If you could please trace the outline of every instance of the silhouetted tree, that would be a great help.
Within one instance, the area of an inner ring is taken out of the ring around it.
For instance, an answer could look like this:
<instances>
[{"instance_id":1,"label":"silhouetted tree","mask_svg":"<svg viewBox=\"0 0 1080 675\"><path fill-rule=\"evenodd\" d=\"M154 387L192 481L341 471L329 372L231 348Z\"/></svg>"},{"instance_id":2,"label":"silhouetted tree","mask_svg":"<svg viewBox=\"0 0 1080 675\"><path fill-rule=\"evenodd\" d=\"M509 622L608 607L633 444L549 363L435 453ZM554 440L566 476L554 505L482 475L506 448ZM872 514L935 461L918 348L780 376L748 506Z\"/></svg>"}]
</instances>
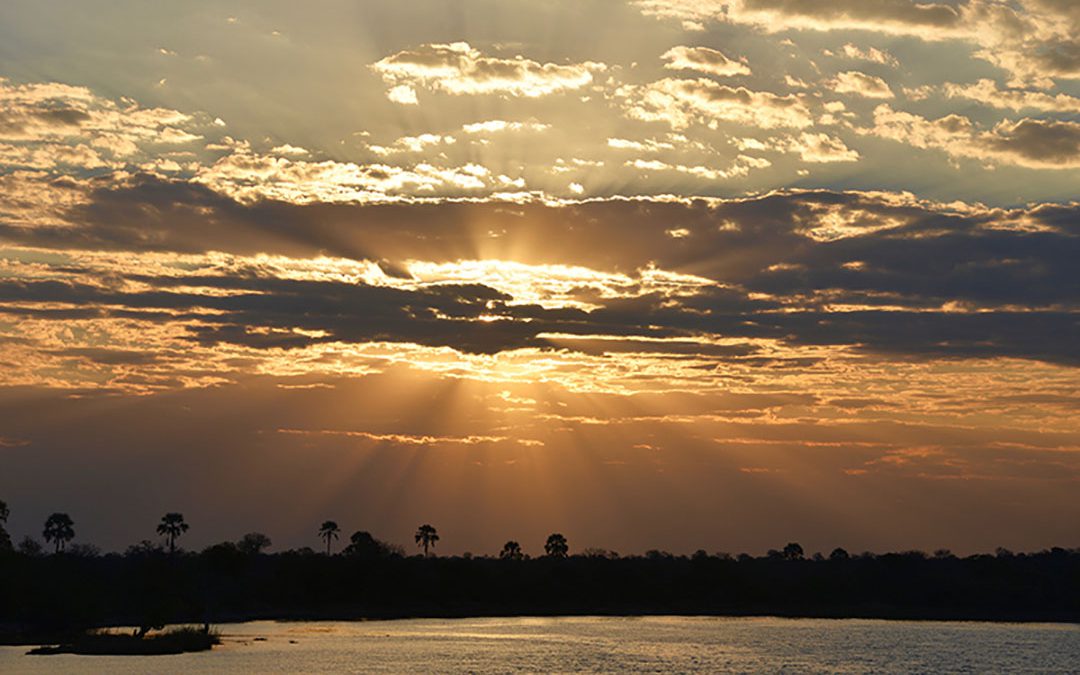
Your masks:
<instances>
[{"instance_id":1,"label":"silhouetted tree","mask_svg":"<svg viewBox=\"0 0 1080 675\"><path fill-rule=\"evenodd\" d=\"M150 540L145 539L140 542L129 546L126 550L124 555L127 557L144 557L163 553L160 545Z\"/></svg>"},{"instance_id":2,"label":"silhouetted tree","mask_svg":"<svg viewBox=\"0 0 1080 675\"><path fill-rule=\"evenodd\" d=\"M9 510L7 504L2 500L0 500L0 552L9 552L13 550L11 539L4 526L9 516Z\"/></svg>"},{"instance_id":3,"label":"silhouetted tree","mask_svg":"<svg viewBox=\"0 0 1080 675\"><path fill-rule=\"evenodd\" d=\"M86 543L76 543L67 548L68 555L87 558L99 557L102 554L100 548L92 544Z\"/></svg>"},{"instance_id":4,"label":"silhouetted tree","mask_svg":"<svg viewBox=\"0 0 1080 675\"><path fill-rule=\"evenodd\" d=\"M829 554L829 559L834 561L841 560L846 560L850 557L848 552L845 549L837 547Z\"/></svg>"},{"instance_id":5,"label":"silhouetted tree","mask_svg":"<svg viewBox=\"0 0 1080 675\"><path fill-rule=\"evenodd\" d=\"M185 522L182 513L171 512L164 515L156 529L157 533L165 537L169 547L170 554L175 554L175 542L178 537L189 529L189 525Z\"/></svg>"},{"instance_id":6,"label":"silhouetted tree","mask_svg":"<svg viewBox=\"0 0 1080 675\"><path fill-rule=\"evenodd\" d=\"M378 557L380 554L380 544L369 532L363 531L357 531L352 534L350 538L350 542L342 552L347 555L368 558Z\"/></svg>"},{"instance_id":7,"label":"silhouetted tree","mask_svg":"<svg viewBox=\"0 0 1080 675\"><path fill-rule=\"evenodd\" d=\"M602 548L594 547L588 547L581 551L580 555L587 558L592 558L609 559L614 560L619 558L620 556L618 552Z\"/></svg>"},{"instance_id":8,"label":"silhouetted tree","mask_svg":"<svg viewBox=\"0 0 1080 675\"><path fill-rule=\"evenodd\" d=\"M18 546L18 551L22 554L29 557L38 557L44 554L44 550L40 542L27 535L20 542Z\"/></svg>"},{"instance_id":9,"label":"silhouetted tree","mask_svg":"<svg viewBox=\"0 0 1080 675\"><path fill-rule=\"evenodd\" d=\"M797 560L802 559L804 555L804 551L800 544L792 542L784 546L782 553L783 557L788 560Z\"/></svg>"},{"instance_id":10,"label":"silhouetted tree","mask_svg":"<svg viewBox=\"0 0 1080 675\"><path fill-rule=\"evenodd\" d=\"M404 556L404 550L399 546L379 540L366 531L356 531L350 538L350 542L343 551L344 554L367 559L399 557Z\"/></svg>"},{"instance_id":11,"label":"silhouetted tree","mask_svg":"<svg viewBox=\"0 0 1080 675\"><path fill-rule=\"evenodd\" d=\"M423 547L425 557L429 556L429 548L433 548L439 539L436 528L428 524L420 526L415 535L415 540L418 545Z\"/></svg>"},{"instance_id":12,"label":"silhouetted tree","mask_svg":"<svg viewBox=\"0 0 1080 675\"><path fill-rule=\"evenodd\" d=\"M553 533L548 537L544 547L546 556L556 558L565 558L568 553L568 544L566 539L561 533Z\"/></svg>"},{"instance_id":13,"label":"silhouetted tree","mask_svg":"<svg viewBox=\"0 0 1080 675\"><path fill-rule=\"evenodd\" d=\"M320 526L319 535L326 543L327 553L328 557L331 553L331 542L339 538L340 529L337 523L331 520L327 520Z\"/></svg>"},{"instance_id":14,"label":"silhouetted tree","mask_svg":"<svg viewBox=\"0 0 1080 675\"><path fill-rule=\"evenodd\" d=\"M506 542L499 554L499 558L506 560L519 560L523 559L523 553L520 544L517 542L512 540Z\"/></svg>"},{"instance_id":15,"label":"silhouetted tree","mask_svg":"<svg viewBox=\"0 0 1080 675\"><path fill-rule=\"evenodd\" d=\"M266 535L258 532L253 532L244 535L237 543L237 547L241 553L249 555L258 555L265 549L270 547L272 543L271 539Z\"/></svg>"},{"instance_id":16,"label":"silhouetted tree","mask_svg":"<svg viewBox=\"0 0 1080 675\"><path fill-rule=\"evenodd\" d=\"M74 538L75 534L73 526L74 524L69 515L65 513L53 513L47 519L43 533L46 542L54 543L56 553L62 552L68 542Z\"/></svg>"}]
</instances>

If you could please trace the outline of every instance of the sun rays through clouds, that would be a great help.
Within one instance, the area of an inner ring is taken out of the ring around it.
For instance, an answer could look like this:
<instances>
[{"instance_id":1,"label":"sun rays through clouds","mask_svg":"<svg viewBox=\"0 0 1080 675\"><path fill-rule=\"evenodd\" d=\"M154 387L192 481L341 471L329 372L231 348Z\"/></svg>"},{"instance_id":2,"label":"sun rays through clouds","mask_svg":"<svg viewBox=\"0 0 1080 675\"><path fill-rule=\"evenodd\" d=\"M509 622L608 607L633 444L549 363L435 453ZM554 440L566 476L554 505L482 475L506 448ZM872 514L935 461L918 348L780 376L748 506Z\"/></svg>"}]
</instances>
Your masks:
<instances>
[{"instance_id":1,"label":"sun rays through clouds","mask_svg":"<svg viewBox=\"0 0 1080 675\"><path fill-rule=\"evenodd\" d=\"M84 26L50 2L10 2L0 9L0 321L0 451L6 466L0 489L34 515L63 492L97 518L195 494L226 530L251 516L246 505L291 494L274 541L297 537L327 510L366 517L400 539L437 513L448 550L493 550L502 540L557 531L616 550L762 549L797 535L811 546L981 549L1057 545L1080 514L1075 492L1080 476L1080 276L1078 21L1071 4L1054 0L812 3L781 0L642 0L590 2L329 3L307 13L282 3L141 8L117 2ZM98 500L84 487L112 475L139 487ZM47 490L33 479L48 467L69 466ZM108 546L126 536L102 524L93 535Z\"/></svg>"}]
</instances>

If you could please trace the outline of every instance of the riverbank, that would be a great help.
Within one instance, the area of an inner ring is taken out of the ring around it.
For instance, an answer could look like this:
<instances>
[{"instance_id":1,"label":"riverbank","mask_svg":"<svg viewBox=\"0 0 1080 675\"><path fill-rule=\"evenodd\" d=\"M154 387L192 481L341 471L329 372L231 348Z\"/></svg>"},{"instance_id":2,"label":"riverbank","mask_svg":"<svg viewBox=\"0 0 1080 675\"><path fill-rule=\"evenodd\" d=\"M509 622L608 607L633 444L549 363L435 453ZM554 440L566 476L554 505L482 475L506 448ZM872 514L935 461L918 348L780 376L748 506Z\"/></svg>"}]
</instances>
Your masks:
<instances>
[{"instance_id":1,"label":"riverbank","mask_svg":"<svg viewBox=\"0 0 1080 675\"><path fill-rule=\"evenodd\" d=\"M89 628L113 625L216 624L253 620L353 620L536 616L756 616L1019 622L1080 622L1080 552L1057 549L1033 554L956 557L912 553L839 557L823 560L711 556L571 557L512 560L472 557L331 556L288 552L269 556L209 551L199 554L81 557L66 555L44 557L0 556L0 643L46 635L78 634Z\"/></svg>"}]
</instances>

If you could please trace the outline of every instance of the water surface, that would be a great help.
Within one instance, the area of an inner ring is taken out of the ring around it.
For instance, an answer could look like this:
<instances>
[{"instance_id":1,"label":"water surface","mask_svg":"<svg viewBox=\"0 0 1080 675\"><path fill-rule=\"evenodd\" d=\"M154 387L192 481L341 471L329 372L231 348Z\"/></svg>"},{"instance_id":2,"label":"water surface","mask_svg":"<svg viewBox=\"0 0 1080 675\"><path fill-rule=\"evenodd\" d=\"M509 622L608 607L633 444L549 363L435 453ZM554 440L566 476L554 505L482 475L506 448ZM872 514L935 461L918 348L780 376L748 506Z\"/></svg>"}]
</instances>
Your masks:
<instances>
[{"instance_id":1,"label":"water surface","mask_svg":"<svg viewBox=\"0 0 1080 675\"><path fill-rule=\"evenodd\" d=\"M224 644L208 653L150 657L24 656L26 648L0 648L0 673L69 672L118 673L472 672L476 673L535 672L929 672L1080 672L1080 626L1061 624L1012 624L758 618L668 617L575 617L571 618L501 618L348 622L259 622L219 625Z\"/></svg>"}]
</instances>

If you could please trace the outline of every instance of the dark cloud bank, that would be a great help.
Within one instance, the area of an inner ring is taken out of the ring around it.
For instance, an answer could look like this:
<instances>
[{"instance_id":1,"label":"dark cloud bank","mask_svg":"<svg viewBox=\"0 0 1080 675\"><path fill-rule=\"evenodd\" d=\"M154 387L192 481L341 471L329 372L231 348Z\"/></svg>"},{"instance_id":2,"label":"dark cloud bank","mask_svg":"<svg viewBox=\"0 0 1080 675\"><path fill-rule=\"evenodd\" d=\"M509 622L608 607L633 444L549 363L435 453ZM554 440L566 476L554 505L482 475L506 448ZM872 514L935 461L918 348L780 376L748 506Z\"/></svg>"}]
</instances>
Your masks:
<instances>
[{"instance_id":1,"label":"dark cloud bank","mask_svg":"<svg viewBox=\"0 0 1080 675\"><path fill-rule=\"evenodd\" d=\"M67 211L67 225L23 227L0 223L0 238L11 244L61 250L249 254L264 253L298 257L327 256L378 261L390 275L402 275L405 260L442 262L498 258L533 264L577 265L634 276L651 266L714 280L694 293L639 292L605 299L582 287L580 299L600 306L592 311L517 304L505 293L481 284L445 284L408 290L344 282L284 279L240 265L223 275L199 274L162 277L130 271L123 279L86 281L90 271L71 266L68 280L7 279L0 283L0 302L8 315L65 318L115 315L165 322L190 321L191 340L282 347L301 346L313 341L405 341L482 353L545 343L540 334L769 337L796 343L857 345L872 351L927 356L1020 357L1066 364L1077 364L1080 237L1080 205L1047 205L1013 211L935 205L896 195L823 191L777 193L734 201L604 200L559 206L492 202L411 203L375 205L296 205L277 202L239 203L198 185L141 177L124 186L93 189L87 202ZM256 329L323 331L322 338ZM143 291L121 291L119 281L138 281ZM230 292L227 296L190 292L191 286ZM480 315L504 320L479 322Z\"/></svg>"}]
</instances>

